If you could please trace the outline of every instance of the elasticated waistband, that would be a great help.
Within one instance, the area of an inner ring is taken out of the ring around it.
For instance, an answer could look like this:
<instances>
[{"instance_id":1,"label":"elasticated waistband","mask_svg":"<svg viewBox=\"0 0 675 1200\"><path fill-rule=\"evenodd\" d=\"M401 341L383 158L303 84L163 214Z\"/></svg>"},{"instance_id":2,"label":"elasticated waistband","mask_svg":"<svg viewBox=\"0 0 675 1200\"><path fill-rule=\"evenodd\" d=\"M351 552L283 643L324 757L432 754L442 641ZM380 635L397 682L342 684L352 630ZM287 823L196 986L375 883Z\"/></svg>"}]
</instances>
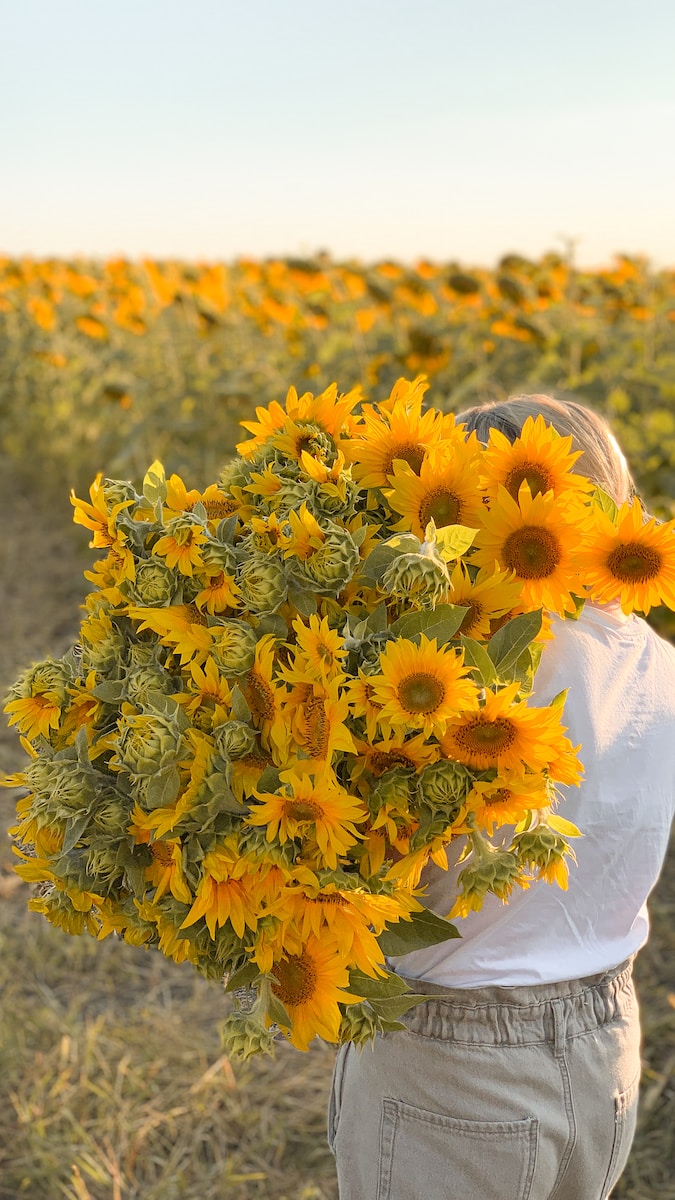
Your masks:
<instances>
[{"instance_id":1,"label":"elasticated waistband","mask_svg":"<svg viewBox=\"0 0 675 1200\"><path fill-rule=\"evenodd\" d=\"M612 969L584 979L517 987L492 986L477 988L451 989L421 980L407 979L412 991L427 994L429 998L412 1009L402 1018L410 1032L424 1037L477 1045L532 1045L550 1042L557 1044L561 1037L574 1037L617 1020L635 1003L631 977L633 958Z\"/></svg>"}]
</instances>

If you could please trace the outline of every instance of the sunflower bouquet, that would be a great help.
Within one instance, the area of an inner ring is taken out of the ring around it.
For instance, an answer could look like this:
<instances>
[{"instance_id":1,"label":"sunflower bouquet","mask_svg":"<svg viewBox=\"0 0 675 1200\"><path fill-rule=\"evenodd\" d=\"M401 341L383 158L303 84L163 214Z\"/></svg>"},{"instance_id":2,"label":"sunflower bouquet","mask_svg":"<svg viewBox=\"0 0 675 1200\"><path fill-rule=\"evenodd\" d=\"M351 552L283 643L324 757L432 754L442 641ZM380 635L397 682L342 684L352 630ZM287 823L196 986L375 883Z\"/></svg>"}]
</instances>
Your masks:
<instances>
[{"instance_id":1,"label":"sunflower bouquet","mask_svg":"<svg viewBox=\"0 0 675 1200\"><path fill-rule=\"evenodd\" d=\"M279 1035L305 1050L313 1038L364 1043L378 1031L402 1028L400 1017L419 1000L390 966L390 958L458 935L450 920L480 908L489 892L502 900L539 878L565 887L574 827L556 812L559 786L579 783L582 767L563 725L564 694L542 707L529 695L552 613L575 617L588 596L644 611L663 601L675 608L675 543L672 526L644 522L638 503L621 508L573 470L578 454L541 418L528 420L514 445L494 430L485 449L450 415L422 409L425 381L400 381L380 405L363 403L358 392L289 395L261 410L218 482L199 493L153 463L139 492L128 482L96 478L88 502L73 497L74 517L104 554L93 565L78 643L64 657L34 664L13 685L6 709L32 761L8 782L25 789L14 831L19 874L38 886L29 906L66 931L149 946L226 984L236 1001L224 1029L228 1046L243 1055L268 1049ZM423 871L430 862L446 867L448 844L461 840L457 900L446 918L425 909Z\"/></svg>"}]
</instances>

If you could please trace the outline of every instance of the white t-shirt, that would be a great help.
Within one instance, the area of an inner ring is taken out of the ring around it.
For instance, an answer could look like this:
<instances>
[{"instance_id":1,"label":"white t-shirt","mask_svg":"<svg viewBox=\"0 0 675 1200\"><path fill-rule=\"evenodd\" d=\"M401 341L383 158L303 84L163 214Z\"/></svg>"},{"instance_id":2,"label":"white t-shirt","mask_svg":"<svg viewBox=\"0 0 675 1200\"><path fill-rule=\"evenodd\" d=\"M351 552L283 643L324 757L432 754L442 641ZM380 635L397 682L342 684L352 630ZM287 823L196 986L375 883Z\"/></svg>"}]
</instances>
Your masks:
<instances>
[{"instance_id":1,"label":"white t-shirt","mask_svg":"<svg viewBox=\"0 0 675 1200\"><path fill-rule=\"evenodd\" d=\"M643 619L624 616L617 604L604 607L587 604L578 621L553 618L554 640L545 645L531 703L547 705L562 688L570 687L563 719L574 746L581 744L580 758L586 770L580 786L560 789L564 797L557 811L577 825L584 835L572 841L578 864L570 863L569 890L537 880L527 891L516 889L506 904L489 894L482 909L454 922L462 937L391 960L398 973L449 987L515 986L582 978L618 965L646 942L649 928L646 902L663 865L675 808L675 647L659 637ZM428 884L425 903L440 915L447 915L456 894L458 848L449 847L449 872L428 867L422 880Z\"/></svg>"}]
</instances>

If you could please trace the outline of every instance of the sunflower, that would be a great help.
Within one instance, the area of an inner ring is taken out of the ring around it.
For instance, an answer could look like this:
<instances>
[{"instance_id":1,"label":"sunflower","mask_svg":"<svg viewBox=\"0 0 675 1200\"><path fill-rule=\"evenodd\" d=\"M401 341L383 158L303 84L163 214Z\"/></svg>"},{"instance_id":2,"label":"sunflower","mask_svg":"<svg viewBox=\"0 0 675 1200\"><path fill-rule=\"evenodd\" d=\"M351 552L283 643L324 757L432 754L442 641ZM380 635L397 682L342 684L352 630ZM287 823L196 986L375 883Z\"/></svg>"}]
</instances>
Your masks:
<instances>
[{"instance_id":1,"label":"sunflower","mask_svg":"<svg viewBox=\"0 0 675 1200\"><path fill-rule=\"evenodd\" d=\"M152 553L164 559L168 568L177 567L181 573L192 577L195 568L203 570L202 547L207 538L207 533L203 526L179 516L171 520L166 527L166 532L153 546Z\"/></svg>"},{"instance_id":2,"label":"sunflower","mask_svg":"<svg viewBox=\"0 0 675 1200\"><path fill-rule=\"evenodd\" d=\"M376 939L388 923L409 918L411 912L422 907L412 896L393 896L372 894L362 889L342 889L330 883L322 887L300 887L292 890L292 907L295 923L304 942L311 935L322 940L327 931L334 937L344 958L366 974L375 978L384 974L384 955Z\"/></svg>"},{"instance_id":3,"label":"sunflower","mask_svg":"<svg viewBox=\"0 0 675 1200\"><path fill-rule=\"evenodd\" d=\"M361 394L358 387L343 395L338 395L337 384L331 384L325 391L315 397L309 391L299 397L295 388L291 387L286 396L285 409L274 400L267 409L260 407L256 408L257 421L243 421L240 425L254 435L251 439L237 444L236 448L243 458L251 458L272 438L284 429L290 418L291 423L304 422L316 425L325 433L337 440L355 405L359 402Z\"/></svg>"},{"instance_id":4,"label":"sunflower","mask_svg":"<svg viewBox=\"0 0 675 1200\"><path fill-rule=\"evenodd\" d=\"M367 741L356 740L357 759L351 773L351 780L354 784L366 772L378 777L397 766L417 773L427 764L436 760L439 754L438 747L429 743L422 733L407 739L405 730L389 730L387 735L378 739L375 735Z\"/></svg>"},{"instance_id":5,"label":"sunflower","mask_svg":"<svg viewBox=\"0 0 675 1200\"><path fill-rule=\"evenodd\" d=\"M350 847L356 844L359 834L355 823L363 822L367 815L363 806L341 787L332 772L328 769L315 775L299 774L292 770L282 771L280 777L284 789L276 794L255 792L259 803L254 806L246 821L250 825L267 827L266 839L269 843L277 839L282 846L290 839L300 838L304 842L315 845L328 868L336 869L339 856L345 855Z\"/></svg>"},{"instance_id":6,"label":"sunflower","mask_svg":"<svg viewBox=\"0 0 675 1200\"><path fill-rule=\"evenodd\" d=\"M389 643L380 657L381 674L367 677L373 692L373 700L382 706L378 720L384 731L398 727L423 730L426 736L443 734L448 720L463 709L478 701L476 685L467 677L470 668L464 666L462 652L437 646L435 639L429 640L422 634L418 645L407 639L401 638Z\"/></svg>"},{"instance_id":7,"label":"sunflower","mask_svg":"<svg viewBox=\"0 0 675 1200\"><path fill-rule=\"evenodd\" d=\"M546 775L542 772L528 774L506 770L491 781L476 780L466 802L477 828L485 830L491 837L495 826L519 823L530 810L548 807L550 800Z\"/></svg>"},{"instance_id":8,"label":"sunflower","mask_svg":"<svg viewBox=\"0 0 675 1200\"><path fill-rule=\"evenodd\" d=\"M441 415L432 408L421 416L421 399L427 385L420 384L414 397L400 395L390 407L386 403L379 405L379 411L372 405L364 405L362 425L358 429L358 437L345 443L343 447L348 462L352 463L354 479L365 489L386 487L395 462L400 459L408 464L413 474L419 472L429 447L440 439L441 433Z\"/></svg>"},{"instance_id":9,"label":"sunflower","mask_svg":"<svg viewBox=\"0 0 675 1200\"><path fill-rule=\"evenodd\" d=\"M371 741L377 737L378 731L378 723L383 705L376 697L373 682L375 676L365 673L360 667L358 678L349 679L346 689L351 713L354 718L364 720L367 738Z\"/></svg>"},{"instance_id":10,"label":"sunflower","mask_svg":"<svg viewBox=\"0 0 675 1200\"><path fill-rule=\"evenodd\" d=\"M310 682L319 679L326 681L338 677L343 679L342 662L347 653L344 644L344 638L331 628L326 617L321 618L316 614L310 614L307 625L299 615L292 624L296 639L291 665L280 668L280 676L289 684Z\"/></svg>"},{"instance_id":11,"label":"sunflower","mask_svg":"<svg viewBox=\"0 0 675 1200\"><path fill-rule=\"evenodd\" d=\"M589 545L582 550L580 558L582 575L592 600L603 604L618 598L624 612L628 614L634 610L647 614L652 607L664 604L675 610L675 520L659 525L653 517L645 523L640 502L637 498L631 503L621 505L614 524L600 508L594 509L594 531Z\"/></svg>"},{"instance_id":12,"label":"sunflower","mask_svg":"<svg viewBox=\"0 0 675 1200\"><path fill-rule=\"evenodd\" d=\"M450 445L442 443L428 451L416 474L407 463L394 462L389 477L392 486L383 490L390 507L402 517L391 529L398 531L410 531L423 541L428 523L433 520L437 528L459 524L479 529L484 517L483 495L479 487L475 455L462 441L452 440Z\"/></svg>"},{"instance_id":13,"label":"sunflower","mask_svg":"<svg viewBox=\"0 0 675 1200\"><path fill-rule=\"evenodd\" d=\"M582 452L572 452L573 436L562 437L552 426L547 425L542 414L526 419L519 437L512 443L497 429L491 429L489 440L482 457L481 480L489 496L496 499L499 486L503 486L512 498L517 501L521 484L526 483L532 496L553 491L555 497L570 491L580 494L588 493L592 486L584 476L572 474L572 468Z\"/></svg>"},{"instance_id":14,"label":"sunflower","mask_svg":"<svg viewBox=\"0 0 675 1200\"><path fill-rule=\"evenodd\" d=\"M265 749L270 750L274 747L278 752L285 753L290 736L283 709L283 702L286 697L286 689L275 681L275 639L273 635L265 635L256 643L254 664L246 674L243 681L242 689L250 710L253 723L260 732L262 744Z\"/></svg>"},{"instance_id":15,"label":"sunflower","mask_svg":"<svg viewBox=\"0 0 675 1200\"><path fill-rule=\"evenodd\" d=\"M141 620L138 631L150 630L158 635L161 644L172 648L180 657L181 664L185 664L196 656L203 659L213 644L213 637L207 625L207 619L195 605L174 605L155 609L130 605L127 611L132 620Z\"/></svg>"},{"instance_id":16,"label":"sunflower","mask_svg":"<svg viewBox=\"0 0 675 1200\"><path fill-rule=\"evenodd\" d=\"M62 702L56 694L49 692L9 701L4 708L4 712L9 714L9 726L16 725L21 733L30 741L40 736L49 738L50 729L57 729L60 723Z\"/></svg>"},{"instance_id":17,"label":"sunflower","mask_svg":"<svg viewBox=\"0 0 675 1200\"><path fill-rule=\"evenodd\" d=\"M334 753L338 751L353 753L355 744L346 724L349 713L349 697L338 690L344 675L328 680L314 683L304 682L297 683L291 692L285 706L285 714L289 716L295 741L309 760L330 762Z\"/></svg>"},{"instance_id":18,"label":"sunflower","mask_svg":"<svg viewBox=\"0 0 675 1200\"><path fill-rule=\"evenodd\" d=\"M349 983L348 967L334 938L309 935L299 954L285 956L272 966L272 991L287 1011L291 1024L284 1032L296 1049L307 1050L312 1039L317 1035L332 1043L339 1041L339 1030L342 1018L340 1004L358 1002L364 998L347 991Z\"/></svg>"},{"instance_id":19,"label":"sunflower","mask_svg":"<svg viewBox=\"0 0 675 1200\"><path fill-rule=\"evenodd\" d=\"M444 736L440 739L443 753L449 758L479 769L496 767L499 771L508 770L522 773L524 767L536 773L546 770L549 765L568 752L570 744L560 723L560 708L538 707L516 700L520 685L515 681L497 692L487 691L484 703L467 706L467 711L448 722Z\"/></svg>"},{"instance_id":20,"label":"sunflower","mask_svg":"<svg viewBox=\"0 0 675 1200\"><path fill-rule=\"evenodd\" d=\"M217 926L223 926L229 921L238 937L243 938L247 927L255 932L258 921L257 873L251 869L251 864L227 843L205 854L203 861L203 875L198 885L195 899L180 928L188 928L204 917L211 938L215 938Z\"/></svg>"},{"instance_id":21,"label":"sunflower","mask_svg":"<svg viewBox=\"0 0 675 1200\"><path fill-rule=\"evenodd\" d=\"M205 660L203 667L193 660L189 665L189 672L191 677L188 681L188 691L177 694L173 697L181 706L194 723L199 709L205 707L214 724L219 724L228 719L231 702L231 691L226 679L222 676L214 659L209 655Z\"/></svg>"},{"instance_id":22,"label":"sunflower","mask_svg":"<svg viewBox=\"0 0 675 1200\"><path fill-rule=\"evenodd\" d=\"M214 615L228 609L237 609L240 603L239 599L240 591L233 577L222 571L209 578L203 589L197 595L194 602L198 609L206 608L209 614Z\"/></svg>"},{"instance_id":23,"label":"sunflower","mask_svg":"<svg viewBox=\"0 0 675 1200\"><path fill-rule=\"evenodd\" d=\"M183 871L183 849L180 839L148 841L147 846L152 856L153 862L145 869L144 878L155 887L154 900L157 903L168 889L174 898L181 903L192 904L192 895L187 885Z\"/></svg>"},{"instance_id":24,"label":"sunflower","mask_svg":"<svg viewBox=\"0 0 675 1200\"><path fill-rule=\"evenodd\" d=\"M512 572L495 571L486 567L479 569L474 579L461 562L455 565L451 574L449 599L453 606L465 607L467 612L457 633L479 640L488 640L494 630L493 622L510 613L517 606L523 586L515 578Z\"/></svg>"},{"instance_id":25,"label":"sunflower","mask_svg":"<svg viewBox=\"0 0 675 1200\"><path fill-rule=\"evenodd\" d=\"M560 615L577 610L573 593L582 591L577 568L577 550L586 535L589 521L588 510L564 496L557 499L552 492L532 496L527 485L522 484L517 503L500 484L496 500L483 518L484 528L477 534L472 561L477 565L493 569L495 561L502 570L511 571L522 586L521 603L525 611L543 607Z\"/></svg>"}]
</instances>

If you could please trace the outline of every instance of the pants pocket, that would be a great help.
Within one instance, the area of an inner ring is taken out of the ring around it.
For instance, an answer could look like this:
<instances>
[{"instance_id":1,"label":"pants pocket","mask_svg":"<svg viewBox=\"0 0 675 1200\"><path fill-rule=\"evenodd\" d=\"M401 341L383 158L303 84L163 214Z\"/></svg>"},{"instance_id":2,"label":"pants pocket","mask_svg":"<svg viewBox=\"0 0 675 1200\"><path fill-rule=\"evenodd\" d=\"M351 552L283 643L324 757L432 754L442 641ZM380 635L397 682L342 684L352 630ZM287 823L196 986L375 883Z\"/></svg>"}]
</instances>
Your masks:
<instances>
[{"instance_id":1,"label":"pants pocket","mask_svg":"<svg viewBox=\"0 0 675 1200\"><path fill-rule=\"evenodd\" d=\"M329 1148L334 1155L341 1104L346 1055L350 1044L346 1043L338 1049L334 1065L329 1100L327 1124L327 1138Z\"/></svg>"},{"instance_id":2,"label":"pants pocket","mask_svg":"<svg viewBox=\"0 0 675 1200\"><path fill-rule=\"evenodd\" d=\"M529 1200L537 1155L538 1124L536 1117L510 1121L478 1121L461 1119L418 1108L396 1100L384 1098L382 1115L377 1200L446 1200L449 1195L473 1200Z\"/></svg>"},{"instance_id":3,"label":"pants pocket","mask_svg":"<svg viewBox=\"0 0 675 1200\"><path fill-rule=\"evenodd\" d=\"M639 1091L640 1073L629 1087L615 1097L614 1132L611 1155L605 1183L601 1194L603 1200L607 1200L625 1167L630 1151L635 1132Z\"/></svg>"}]
</instances>

